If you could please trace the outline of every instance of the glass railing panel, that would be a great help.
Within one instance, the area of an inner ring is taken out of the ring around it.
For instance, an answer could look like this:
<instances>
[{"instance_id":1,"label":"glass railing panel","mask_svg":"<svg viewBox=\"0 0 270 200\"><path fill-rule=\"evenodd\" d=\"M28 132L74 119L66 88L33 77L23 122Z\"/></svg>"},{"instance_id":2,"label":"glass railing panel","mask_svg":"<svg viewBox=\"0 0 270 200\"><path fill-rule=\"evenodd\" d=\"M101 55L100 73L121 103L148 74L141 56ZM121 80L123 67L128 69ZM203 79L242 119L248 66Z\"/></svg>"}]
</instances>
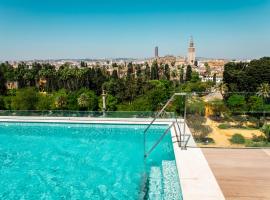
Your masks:
<instances>
[{"instance_id":1,"label":"glass railing panel","mask_svg":"<svg viewBox=\"0 0 270 200\"><path fill-rule=\"evenodd\" d=\"M238 148L261 147L270 147L270 105L269 98L263 98L254 93L230 93L225 96L218 92L208 93L189 93L186 100L186 116L188 127L192 134L197 146L202 147L229 148Z\"/></svg>"},{"instance_id":2,"label":"glass railing panel","mask_svg":"<svg viewBox=\"0 0 270 200\"><path fill-rule=\"evenodd\" d=\"M0 116L14 116L45 117L85 117L106 118L152 118L155 116L156 112L138 111L128 112L130 111L108 111L104 112L98 111L77 111L57 110L48 110L44 111L30 110L27 111L23 110L0 110ZM174 115L175 116L173 112L165 112L165 114L159 118L174 118Z\"/></svg>"}]
</instances>

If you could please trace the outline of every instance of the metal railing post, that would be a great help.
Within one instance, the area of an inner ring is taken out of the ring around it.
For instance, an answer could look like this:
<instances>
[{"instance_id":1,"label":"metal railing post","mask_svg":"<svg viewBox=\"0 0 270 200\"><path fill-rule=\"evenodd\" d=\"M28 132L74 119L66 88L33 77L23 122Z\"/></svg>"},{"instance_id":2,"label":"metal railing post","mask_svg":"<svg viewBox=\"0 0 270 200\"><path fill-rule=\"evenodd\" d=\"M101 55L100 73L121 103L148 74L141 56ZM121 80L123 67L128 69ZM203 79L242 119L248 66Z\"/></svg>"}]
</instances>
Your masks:
<instances>
[{"instance_id":1,"label":"metal railing post","mask_svg":"<svg viewBox=\"0 0 270 200\"><path fill-rule=\"evenodd\" d=\"M185 101L184 99L185 104L184 111L184 125L183 130L184 128L183 133L184 131L183 135L183 139L185 140L186 132L186 111L187 107L186 109L187 98L186 100L187 95L185 95ZM183 148L182 146L182 149L186 149L186 145L185 144Z\"/></svg>"},{"instance_id":2,"label":"metal railing post","mask_svg":"<svg viewBox=\"0 0 270 200\"><path fill-rule=\"evenodd\" d=\"M145 161L146 149L146 133L144 132L143 142L144 144L144 159Z\"/></svg>"},{"instance_id":3,"label":"metal railing post","mask_svg":"<svg viewBox=\"0 0 270 200\"><path fill-rule=\"evenodd\" d=\"M176 121L177 127L179 131L179 135L177 134L178 145L180 148L182 143L181 132L181 126L180 128L179 124L177 120L177 118L176 116Z\"/></svg>"}]
</instances>

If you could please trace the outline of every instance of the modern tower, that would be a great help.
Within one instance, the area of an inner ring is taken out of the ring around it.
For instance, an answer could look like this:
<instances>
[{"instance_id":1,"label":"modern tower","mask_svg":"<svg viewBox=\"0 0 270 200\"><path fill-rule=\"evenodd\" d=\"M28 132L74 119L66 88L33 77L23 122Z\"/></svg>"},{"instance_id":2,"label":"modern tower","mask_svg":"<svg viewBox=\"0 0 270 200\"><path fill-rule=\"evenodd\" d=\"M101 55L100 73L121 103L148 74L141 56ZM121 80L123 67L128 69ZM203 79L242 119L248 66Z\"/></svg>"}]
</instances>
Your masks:
<instances>
[{"instance_id":1,"label":"modern tower","mask_svg":"<svg viewBox=\"0 0 270 200\"><path fill-rule=\"evenodd\" d=\"M159 57L158 52L158 46L156 46L155 49L155 58L158 58Z\"/></svg>"},{"instance_id":2,"label":"modern tower","mask_svg":"<svg viewBox=\"0 0 270 200\"><path fill-rule=\"evenodd\" d=\"M188 50L188 64L193 65L194 65L195 59L195 48L194 44L193 37L191 37Z\"/></svg>"}]
</instances>

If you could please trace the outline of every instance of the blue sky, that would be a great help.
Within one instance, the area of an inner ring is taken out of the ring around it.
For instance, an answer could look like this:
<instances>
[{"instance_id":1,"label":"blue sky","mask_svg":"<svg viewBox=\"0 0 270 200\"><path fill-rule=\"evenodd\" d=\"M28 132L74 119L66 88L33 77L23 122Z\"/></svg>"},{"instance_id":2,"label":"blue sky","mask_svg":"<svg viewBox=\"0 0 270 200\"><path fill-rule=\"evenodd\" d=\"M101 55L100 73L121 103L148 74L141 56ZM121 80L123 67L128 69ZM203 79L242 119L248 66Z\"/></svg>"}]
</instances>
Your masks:
<instances>
[{"instance_id":1,"label":"blue sky","mask_svg":"<svg viewBox=\"0 0 270 200\"><path fill-rule=\"evenodd\" d=\"M172 54L185 56L187 52L187 47L190 36L193 35L197 51L197 56L223 58L258 58L264 56L270 56L270 0L151 0L42 0L0 0L0 60L24 59L83 58L96 58L129 57L141 58L154 56L154 46L159 46L160 55Z\"/></svg>"}]
</instances>

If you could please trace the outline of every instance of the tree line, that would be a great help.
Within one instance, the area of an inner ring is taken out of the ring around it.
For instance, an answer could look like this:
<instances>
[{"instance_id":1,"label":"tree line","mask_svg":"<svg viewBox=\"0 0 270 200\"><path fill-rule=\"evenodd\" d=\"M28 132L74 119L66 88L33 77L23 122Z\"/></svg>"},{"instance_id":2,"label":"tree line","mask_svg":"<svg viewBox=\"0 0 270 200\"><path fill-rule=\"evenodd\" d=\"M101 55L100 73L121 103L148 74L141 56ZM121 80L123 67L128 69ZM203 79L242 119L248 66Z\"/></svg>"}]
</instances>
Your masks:
<instances>
[{"instance_id":1,"label":"tree line","mask_svg":"<svg viewBox=\"0 0 270 200\"><path fill-rule=\"evenodd\" d=\"M0 65L0 75L1 109L15 109L26 110L33 109L44 110L48 109L75 110L101 110L100 101L102 90L105 90L107 94L107 106L108 110L150 110L154 111L160 106L162 102L166 101L174 91L178 90L197 91L206 91L210 84L200 82L198 73L192 71L191 66L179 66L177 74L171 73L169 64L158 64L155 60L150 67L147 62L143 65L130 63L127 64L126 71L120 66L115 63L112 66L114 70L110 74L108 70L100 66L88 67L86 63L82 62L80 66L72 66L67 63L63 64L57 70L55 66L48 63L34 63L30 66L23 62L19 63L17 67L15 68L7 62ZM6 82L17 82L18 89L14 90L7 90ZM21 102L29 102L24 104Z\"/></svg>"},{"instance_id":2,"label":"tree line","mask_svg":"<svg viewBox=\"0 0 270 200\"><path fill-rule=\"evenodd\" d=\"M249 62L232 63L227 63L224 67L223 80L223 84L221 85L221 89L228 106L234 111L238 111L245 110L255 111L270 110L269 102L270 92L270 57L265 57L260 59Z\"/></svg>"},{"instance_id":3,"label":"tree line","mask_svg":"<svg viewBox=\"0 0 270 200\"><path fill-rule=\"evenodd\" d=\"M47 63L33 63L31 67L22 62L15 68L7 62L0 64L0 109L41 110L101 110L101 94L104 89L107 94L107 110L132 111L155 111L161 107L164 102L169 99L173 92L202 92L209 93L210 88L214 86L214 82L201 82L199 75L191 66L179 66L176 72L171 70L170 66L166 64L159 64L155 61L149 66L147 62L144 65L128 63L125 70L120 66L115 63L112 66L114 70L110 73L103 66L88 67L86 63L82 62L80 66L72 66L67 63L63 64L57 70L55 66ZM224 66L224 80L219 89L224 97L224 103L232 110L244 110L248 107L254 110L259 109L266 109L265 105L269 105L270 58L262 58L258 60L254 60L249 63L229 63ZM16 81L18 85L18 89L12 90L7 90L6 82ZM180 112L183 102L179 101L175 105L171 105L171 110Z\"/></svg>"}]
</instances>

